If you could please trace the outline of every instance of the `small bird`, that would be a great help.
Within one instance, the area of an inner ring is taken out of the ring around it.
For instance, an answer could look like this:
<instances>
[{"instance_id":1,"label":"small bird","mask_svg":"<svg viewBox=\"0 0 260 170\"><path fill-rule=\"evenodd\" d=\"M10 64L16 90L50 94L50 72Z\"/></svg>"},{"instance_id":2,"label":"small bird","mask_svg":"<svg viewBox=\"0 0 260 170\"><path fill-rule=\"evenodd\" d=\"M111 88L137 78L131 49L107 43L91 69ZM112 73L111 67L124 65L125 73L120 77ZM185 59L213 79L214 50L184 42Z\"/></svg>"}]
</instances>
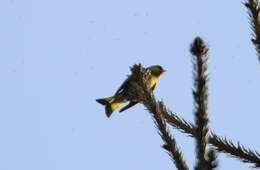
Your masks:
<instances>
[{"instance_id":1,"label":"small bird","mask_svg":"<svg viewBox=\"0 0 260 170\"><path fill-rule=\"evenodd\" d=\"M119 112L122 112L137 104L139 102L133 101L129 101L128 97L129 91L129 87L130 81L133 81L129 76L119 88L113 96L105 98L97 99L95 100L99 103L103 105L105 105L105 112L108 118L109 117L110 117L114 110L115 110L124 104L124 103L129 102L126 106L119 110ZM150 87L149 87L151 91L153 91L156 85L156 84L160 77L165 71L160 65L155 65L145 68L149 70L150 70L151 75L148 81L149 81Z\"/></svg>"}]
</instances>

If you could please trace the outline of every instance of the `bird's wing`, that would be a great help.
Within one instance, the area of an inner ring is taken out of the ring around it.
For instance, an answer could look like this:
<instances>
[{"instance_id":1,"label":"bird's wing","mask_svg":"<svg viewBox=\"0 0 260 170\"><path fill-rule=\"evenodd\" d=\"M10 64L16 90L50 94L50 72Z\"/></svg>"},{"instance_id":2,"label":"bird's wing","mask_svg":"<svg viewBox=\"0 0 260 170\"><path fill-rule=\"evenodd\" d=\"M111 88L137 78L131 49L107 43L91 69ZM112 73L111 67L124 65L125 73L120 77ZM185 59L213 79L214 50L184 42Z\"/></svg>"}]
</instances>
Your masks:
<instances>
[{"instance_id":1,"label":"bird's wing","mask_svg":"<svg viewBox=\"0 0 260 170\"><path fill-rule=\"evenodd\" d=\"M118 89L115 94L115 96L119 94L119 93L123 93L121 92L128 86L129 78L130 80L129 76L122 84Z\"/></svg>"},{"instance_id":2,"label":"bird's wing","mask_svg":"<svg viewBox=\"0 0 260 170\"><path fill-rule=\"evenodd\" d=\"M118 111L121 112L122 112L137 104L139 102L130 101L128 105L124 106L123 108Z\"/></svg>"}]
</instances>

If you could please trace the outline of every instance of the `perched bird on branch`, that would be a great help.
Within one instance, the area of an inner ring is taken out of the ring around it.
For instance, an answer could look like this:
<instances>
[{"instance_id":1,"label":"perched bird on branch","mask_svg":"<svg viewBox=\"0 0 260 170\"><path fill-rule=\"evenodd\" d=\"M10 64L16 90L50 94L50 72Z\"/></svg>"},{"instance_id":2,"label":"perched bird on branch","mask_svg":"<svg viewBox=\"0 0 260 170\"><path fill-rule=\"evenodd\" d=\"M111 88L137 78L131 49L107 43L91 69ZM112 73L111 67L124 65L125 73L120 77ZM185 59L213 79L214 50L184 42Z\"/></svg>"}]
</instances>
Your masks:
<instances>
[{"instance_id":1,"label":"perched bird on branch","mask_svg":"<svg viewBox=\"0 0 260 170\"><path fill-rule=\"evenodd\" d=\"M113 96L105 98L97 99L96 101L101 104L104 105L105 105L105 112L108 118L109 117L110 117L113 111L115 110L124 104L124 103L129 102L128 104L119 110L119 112L122 112L128 109L138 103L138 101L135 101L131 99L131 84L135 82L132 81L139 81L131 77L133 76L131 74L123 83L116 92ZM150 70L150 76L148 80L149 86L149 90L153 91L156 85L156 84L160 77L165 71L160 65L154 65L146 68L149 72Z\"/></svg>"}]
</instances>

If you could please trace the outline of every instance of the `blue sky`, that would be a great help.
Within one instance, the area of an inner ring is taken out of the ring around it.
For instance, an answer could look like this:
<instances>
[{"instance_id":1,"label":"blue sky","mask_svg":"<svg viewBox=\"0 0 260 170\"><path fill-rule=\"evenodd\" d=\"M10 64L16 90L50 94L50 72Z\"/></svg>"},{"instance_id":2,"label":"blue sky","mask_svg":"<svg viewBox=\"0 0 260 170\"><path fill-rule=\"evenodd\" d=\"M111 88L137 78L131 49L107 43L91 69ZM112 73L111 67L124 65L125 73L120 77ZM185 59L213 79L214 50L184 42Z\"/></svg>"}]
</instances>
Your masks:
<instances>
[{"instance_id":1,"label":"blue sky","mask_svg":"<svg viewBox=\"0 0 260 170\"><path fill-rule=\"evenodd\" d=\"M32 170L111 169L140 170L175 169L167 153L160 148L162 142L150 116L141 104L123 113L115 112L110 119L106 118L103 107L95 102L96 98L112 95L129 73L129 66L135 63L141 63L146 66L160 63L167 71L156 87L155 94L158 99L162 99L170 109L187 120L193 121L192 78L191 56L189 52L190 43L197 36L201 36L210 47L209 71L209 103L210 127L217 133L260 151L260 139L255 135L259 133L259 110L260 64L257 60L254 48L250 41L251 33L246 10L241 1L234 0L226 1L222 0L209 2L205 0L193 1L161 0L136 0L126 1L112 0L108 1L102 0L93 1L87 0L34 0L0 0L0 7L0 95L0 170ZM172 131L191 169L194 164L194 140L172 129ZM219 157L220 169L248 169L248 165L220 153Z\"/></svg>"}]
</instances>

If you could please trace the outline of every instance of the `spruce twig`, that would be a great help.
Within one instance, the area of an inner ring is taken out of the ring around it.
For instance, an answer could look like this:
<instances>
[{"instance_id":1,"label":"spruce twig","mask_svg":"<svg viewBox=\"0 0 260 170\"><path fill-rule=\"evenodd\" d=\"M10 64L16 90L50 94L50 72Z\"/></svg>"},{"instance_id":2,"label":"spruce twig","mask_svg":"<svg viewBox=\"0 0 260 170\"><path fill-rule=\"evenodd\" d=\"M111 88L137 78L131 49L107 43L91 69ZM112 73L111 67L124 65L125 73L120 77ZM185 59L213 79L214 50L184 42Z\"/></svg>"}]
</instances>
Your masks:
<instances>
[{"instance_id":1,"label":"spruce twig","mask_svg":"<svg viewBox=\"0 0 260 170\"><path fill-rule=\"evenodd\" d=\"M208 142L208 116L208 105L207 107L208 99L208 95L207 78L208 80L207 71L208 49L201 38L200 37L196 37L191 45L191 49L190 50L193 56L192 58L193 68L194 88L193 93L195 109L195 123L196 127L195 131L196 135L195 134L196 144L196 164L195 169L198 170L207 170L207 169L212 166L207 166L212 164L209 160L209 154L207 150ZM211 161L215 162L215 160L210 160ZM212 157L210 158L214 158L216 157Z\"/></svg>"},{"instance_id":2,"label":"spruce twig","mask_svg":"<svg viewBox=\"0 0 260 170\"><path fill-rule=\"evenodd\" d=\"M253 164L253 167L258 168L260 168L260 153L254 150L245 148L244 146L239 143L236 145L230 140L218 136L212 132L210 132L209 139L209 143L213 145L218 151L229 154L229 155L234 157L244 162ZM182 118L180 117L176 114L168 110L162 113L167 122L168 123L173 127L179 130L183 133L185 133L189 135L187 136L194 137L195 135L195 125L186 121Z\"/></svg>"},{"instance_id":3,"label":"spruce twig","mask_svg":"<svg viewBox=\"0 0 260 170\"><path fill-rule=\"evenodd\" d=\"M143 103L146 108L152 113L153 117L157 117L153 115L160 113L160 116L162 116L168 124L184 133L185 133L192 137L196 136L195 129L195 125L187 121L180 117L176 114L167 109L163 102L158 102L155 98L152 93L146 90L143 86L144 82L148 82L146 77L147 71L140 65L134 65L132 68L132 72L139 81L132 81L132 87L131 92L133 100L137 100L142 103ZM256 151L249 149L245 148L244 146L239 143L236 145L230 140L218 136L211 131L209 134L209 143L213 145L217 150L221 152L226 153L244 162L253 164L255 168L260 168L260 154ZM177 157L174 152L177 148L176 143L170 144L166 143L170 141L166 141L163 139L165 142L164 148L168 148L168 146L173 147L171 154L172 158L177 162L179 158L183 162L182 164L184 168L186 164L183 160L181 152L177 151ZM164 134L163 130L168 128L163 128L159 129L160 133Z\"/></svg>"},{"instance_id":4,"label":"spruce twig","mask_svg":"<svg viewBox=\"0 0 260 170\"><path fill-rule=\"evenodd\" d=\"M237 146L230 140L224 137L224 138L219 137L215 134L212 133L212 134L209 141L212 145L216 146L216 147L218 151L226 153L241 160L241 161L246 163L250 163L255 164L251 167L256 168L260 168L260 153L254 150L245 148L245 147L238 142L237 145Z\"/></svg>"},{"instance_id":5,"label":"spruce twig","mask_svg":"<svg viewBox=\"0 0 260 170\"><path fill-rule=\"evenodd\" d=\"M259 2L256 0L247 0L244 4L248 10L249 19L250 19L251 28L253 33L252 34L253 38L251 40L254 45L257 52L258 58L260 62L260 26L259 15L260 11Z\"/></svg>"},{"instance_id":6,"label":"spruce twig","mask_svg":"<svg viewBox=\"0 0 260 170\"><path fill-rule=\"evenodd\" d=\"M149 79L150 73L149 71L145 69L139 64L140 65L134 65L131 70L133 74L133 79L138 80L136 81L132 81L131 87L131 97L133 100L137 100L143 103L148 110L151 114L153 118L155 124L164 143L162 147L166 150L172 159L175 165L178 170L187 170L189 169L186 163L183 158L182 154L180 150L177 146L176 142L174 138L170 133L168 129L165 121L163 118L161 113L165 110L163 102L157 102L152 92L153 91L148 90L149 85L147 80Z\"/></svg>"}]
</instances>

